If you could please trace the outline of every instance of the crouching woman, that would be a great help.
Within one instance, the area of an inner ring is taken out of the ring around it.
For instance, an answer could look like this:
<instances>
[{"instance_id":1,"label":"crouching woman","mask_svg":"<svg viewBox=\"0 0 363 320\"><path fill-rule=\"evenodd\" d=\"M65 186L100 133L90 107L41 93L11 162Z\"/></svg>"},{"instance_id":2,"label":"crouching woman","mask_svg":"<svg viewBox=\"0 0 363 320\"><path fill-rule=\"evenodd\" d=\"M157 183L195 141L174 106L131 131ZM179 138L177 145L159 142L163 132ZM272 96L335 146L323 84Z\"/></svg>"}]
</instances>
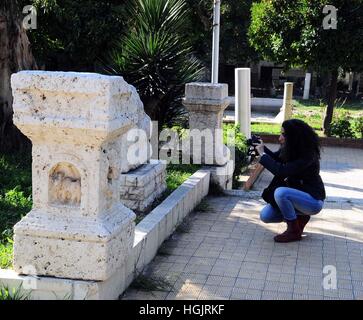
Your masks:
<instances>
[{"instance_id":1,"label":"crouching woman","mask_svg":"<svg viewBox=\"0 0 363 320\"><path fill-rule=\"evenodd\" d=\"M320 151L319 138L312 128L303 121L297 119L293 119L283 122L279 139L280 148L277 152L273 152L263 145L263 141L255 147L261 156L260 163L275 176L269 187L264 190L263 197L268 203L263 209L260 214L261 220L266 223L277 223L285 221L287 224L287 230L274 238L275 241L284 243L301 240L302 233L311 216L317 214L322 210L324 202L326 196L323 182L320 176Z\"/></svg>"}]
</instances>

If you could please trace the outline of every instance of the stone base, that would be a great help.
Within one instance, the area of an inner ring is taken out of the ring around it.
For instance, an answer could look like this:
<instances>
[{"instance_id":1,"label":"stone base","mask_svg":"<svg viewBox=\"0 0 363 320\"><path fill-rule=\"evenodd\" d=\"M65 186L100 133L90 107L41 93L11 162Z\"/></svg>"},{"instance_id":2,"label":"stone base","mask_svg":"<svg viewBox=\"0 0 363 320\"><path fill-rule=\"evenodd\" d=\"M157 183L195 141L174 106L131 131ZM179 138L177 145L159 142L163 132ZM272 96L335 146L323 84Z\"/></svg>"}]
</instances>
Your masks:
<instances>
[{"instance_id":1,"label":"stone base","mask_svg":"<svg viewBox=\"0 0 363 320\"><path fill-rule=\"evenodd\" d=\"M123 266L118 268L110 278L104 281L99 281L68 279L39 276L32 276L20 275L12 270L4 270L0 269L0 282L2 285L15 290L19 290L21 295L25 296L31 300L117 300L126 288L125 273L127 267Z\"/></svg>"},{"instance_id":2,"label":"stone base","mask_svg":"<svg viewBox=\"0 0 363 320\"><path fill-rule=\"evenodd\" d=\"M233 160L229 160L224 166L207 166L202 169L204 169L209 170L211 174L210 183L215 185L219 187L223 190L231 190L232 188L233 177L234 167L234 162Z\"/></svg>"},{"instance_id":3,"label":"stone base","mask_svg":"<svg viewBox=\"0 0 363 320\"><path fill-rule=\"evenodd\" d=\"M146 211L148 207L152 204L154 200L160 196L166 190L166 165L163 161L151 160L150 163L143 165L137 169L121 175L120 199L124 204L127 207L133 210L141 212Z\"/></svg>"},{"instance_id":4,"label":"stone base","mask_svg":"<svg viewBox=\"0 0 363 320\"><path fill-rule=\"evenodd\" d=\"M113 274L105 281L91 281L75 279L66 279L42 276L20 275L12 270L0 270L0 285L7 287L11 290L20 290L20 294L29 295L28 298L34 300L103 300L118 299L123 292L144 267L153 260L160 246L183 220L208 193L210 182L210 171L198 170L165 200L142 220L135 228L135 235L132 248L126 258L126 263L117 268ZM89 255L93 248L90 248Z\"/></svg>"},{"instance_id":5,"label":"stone base","mask_svg":"<svg viewBox=\"0 0 363 320\"><path fill-rule=\"evenodd\" d=\"M105 280L112 276L118 268L125 263L125 258L133 246L134 230L135 226L134 222L135 214L120 203L113 207L104 218L76 217L57 215L53 215L34 209L14 227L14 270L20 274L25 273L30 268L38 275L77 279L94 280Z\"/></svg>"}]
</instances>

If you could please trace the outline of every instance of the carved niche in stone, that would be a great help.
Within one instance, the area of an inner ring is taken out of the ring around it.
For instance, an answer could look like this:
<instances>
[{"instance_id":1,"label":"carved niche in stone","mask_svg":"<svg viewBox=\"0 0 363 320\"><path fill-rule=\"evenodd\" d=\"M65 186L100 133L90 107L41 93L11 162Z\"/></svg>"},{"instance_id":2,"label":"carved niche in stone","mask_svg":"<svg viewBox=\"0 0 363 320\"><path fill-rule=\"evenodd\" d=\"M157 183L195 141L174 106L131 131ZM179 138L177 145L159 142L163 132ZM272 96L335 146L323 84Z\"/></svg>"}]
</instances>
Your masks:
<instances>
[{"instance_id":1,"label":"carved niche in stone","mask_svg":"<svg viewBox=\"0 0 363 320\"><path fill-rule=\"evenodd\" d=\"M63 162L59 163L51 170L49 178L49 201L51 205L64 205L68 206L79 207L81 202L81 177L79 171L70 163Z\"/></svg>"}]
</instances>

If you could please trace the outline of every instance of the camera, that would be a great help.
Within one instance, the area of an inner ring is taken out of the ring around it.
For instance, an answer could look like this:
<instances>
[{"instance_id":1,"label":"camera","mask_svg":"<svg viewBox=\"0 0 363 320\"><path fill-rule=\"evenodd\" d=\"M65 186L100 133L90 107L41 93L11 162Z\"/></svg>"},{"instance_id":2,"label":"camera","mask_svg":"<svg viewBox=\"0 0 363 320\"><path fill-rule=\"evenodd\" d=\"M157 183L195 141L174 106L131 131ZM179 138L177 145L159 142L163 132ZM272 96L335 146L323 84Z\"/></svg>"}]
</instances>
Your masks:
<instances>
[{"instance_id":1,"label":"camera","mask_svg":"<svg viewBox=\"0 0 363 320\"><path fill-rule=\"evenodd\" d=\"M253 136L249 139L247 139L247 146L251 147L252 146L254 145L252 144L257 144L261 143L261 137L257 135L251 135Z\"/></svg>"},{"instance_id":2,"label":"camera","mask_svg":"<svg viewBox=\"0 0 363 320\"><path fill-rule=\"evenodd\" d=\"M248 148L248 152L249 162L253 162L253 161L258 155L258 153L254 144L260 144L262 141L261 137L257 135L252 135L251 138L246 141Z\"/></svg>"}]
</instances>

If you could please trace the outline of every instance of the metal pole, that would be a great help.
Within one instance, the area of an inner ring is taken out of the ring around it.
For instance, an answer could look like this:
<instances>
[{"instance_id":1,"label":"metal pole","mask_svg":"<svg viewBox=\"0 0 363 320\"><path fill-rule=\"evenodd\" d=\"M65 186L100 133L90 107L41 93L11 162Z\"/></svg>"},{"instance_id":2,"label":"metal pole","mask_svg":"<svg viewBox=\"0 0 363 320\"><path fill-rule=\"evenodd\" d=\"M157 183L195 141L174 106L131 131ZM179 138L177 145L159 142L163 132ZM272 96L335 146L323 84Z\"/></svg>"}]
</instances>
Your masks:
<instances>
[{"instance_id":1,"label":"metal pole","mask_svg":"<svg viewBox=\"0 0 363 320\"><path fill-rule=\"evenodd\" d=\"M212 77L211 82L214 83L218 83L218 79L219 57L219 48L220 26L220 9L221 1L219 0L214 0L214 8L213 29L213 35L212 56Z\"/></svg>"}]
</instances>

